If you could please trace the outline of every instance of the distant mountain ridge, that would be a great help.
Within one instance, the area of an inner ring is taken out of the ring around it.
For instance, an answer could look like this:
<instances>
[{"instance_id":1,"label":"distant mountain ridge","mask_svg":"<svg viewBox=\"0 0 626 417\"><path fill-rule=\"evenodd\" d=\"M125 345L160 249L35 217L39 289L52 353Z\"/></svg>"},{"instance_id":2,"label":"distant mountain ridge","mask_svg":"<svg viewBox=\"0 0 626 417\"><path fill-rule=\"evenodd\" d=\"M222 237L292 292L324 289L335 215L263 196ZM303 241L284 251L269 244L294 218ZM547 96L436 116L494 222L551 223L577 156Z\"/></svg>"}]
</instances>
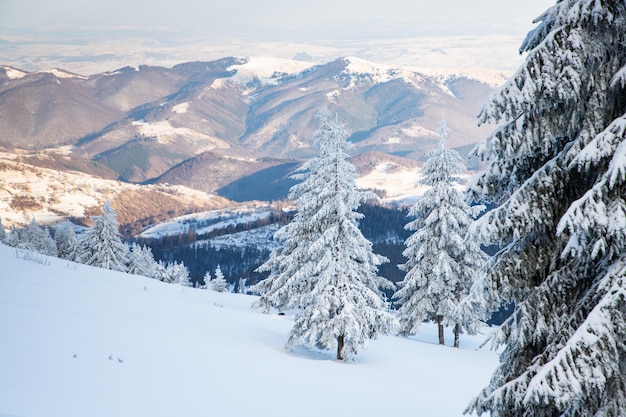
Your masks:
<instances>
[{"instance_id":1,"label":"distant mountain ridge","mask_svg":"<svg viewBox=\"0 0 626 417\"><path fill-rule=\"evenodd\" d=\"M435 131L441 116L445 117L452 129L448 146L466 149L486 135L487 129L477 127L476 116L493 87L482 78L469 75L434 76L408 68L386 66L355 58L345 57L323 64L292 60L255 57L228 57L213 61L181 63L170 68L141 65L84 77L61 69L33 73L0 65L0 144L9 154L13 150L28 150L32 156L21 156L27 164L48 168L79 171L99 177L134 183L169 184L182 185L238 201L260 199L269 201L284 198L293 181L288 178L297 166L316 152L310 138L317 127L314 113L325 106L336 112L350 133L355 156L366 154L367 164L372 169L388 155L406 160L399 165L411 166L439 141Z\"/></svg>"}]
</instances>

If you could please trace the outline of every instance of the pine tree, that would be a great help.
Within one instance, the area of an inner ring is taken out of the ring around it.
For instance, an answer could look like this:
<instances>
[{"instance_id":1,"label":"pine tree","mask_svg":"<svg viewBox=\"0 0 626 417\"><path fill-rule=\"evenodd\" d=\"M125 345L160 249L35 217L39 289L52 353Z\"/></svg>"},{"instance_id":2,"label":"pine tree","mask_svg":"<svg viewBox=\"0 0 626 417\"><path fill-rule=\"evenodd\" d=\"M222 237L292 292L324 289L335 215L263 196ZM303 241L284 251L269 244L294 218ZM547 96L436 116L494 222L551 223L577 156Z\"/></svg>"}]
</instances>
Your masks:
<instances>
[{"instance_id":1,"label":"pine tree","mask_svg":"<svg viewBox=\"0 0 626 417\"><path fill-rule=\"evenodd\" d=\"M393 289L393 284L377 275L378 266L387 259L373 253L371 243L365 239L358 228L358 220L362 217L356 210L363 199L372 198L372 194L357 191L355 183L355 167L347 161L349 145L346 140L347 131L325 110L317 114L322 124L313 137L319 148L318 155L303 165L294 178L303 181L290 189L290 197L296 200L298 211L292 222L280 229L276 236L284 245L272 252L269 259L259 270L270 271L270 277L251 288L262 295L256 307L280 309L300 308L289 337L288 346L303 343L308 346L323 349L337 348L337 359L352 358L359 348L379 333L389 333L395 329L395 319L386 312L386 306L381 297L381 288Z\"/></svg>"},{"instance_id":2,"label":"pine tree","mask_svg":"<svg viewBox=\"0 0 626 417\"><path fill-rule=\"evenodd\" d=\"M7 235L5 242L8 246L15 247L17 247L19 243L19 229L15 226L17 225L12 225L8 234Z\"/></svg>"},{"instance_id":3,"label":"pine tree","mask_svg":"<svg viewBox=\"0 0 626 417\"><path fill-rule=\"evenodd\" d=\"M210 284L207 284L210 289L214 291L221 292L228 292L228 284L225 278L223 273L222 273L220 265L217 265L215 272L215 278L210 281Z\"/></svg>"},{"instance_id":4,"label":"pine tree","mask_svg":"<svg viewBox=\"0 0 626 417\"><path fill-rule=\"evenodd\" d=\"M152 253L151 249L145 246L141 246L134 242L131 247L131 251L129 256L128 269L128 274L134 274L152 278L154 276L156 267L156 262Z\"/></svg>"},{"instance_id":5,"label":"pine tree","mask_svg":"<svg viewBox=\"0 0 626 417\"><path fill-rule=\"evenodd\" d=\"M24 228L20 231L16 233L17 239L17 247L23 249L39 253L50 256L57 256L58 254L56 243L52 238L48 229L45 229L39 226L34 217L31 222Z\"/></svg>"},{"instance_id":6,"label":"pine tree","mask_svg":"<svg viewBox=\"0 0 626 417\"><path fill-rule=\"evenodd\" d=\"M169 275L167 266L163 263L164 262L160 260L156 262L156 263L153 276L151 277L153 278L160 281L165 282L170 282L170 275Z\"/></svg>"},{"instance_id":7,"label":"pine tree","mask_svg":"<svg viewBox=\"0 0 626 417\"><path fill-rule=\"evenodd\" d=\"M79 241L73 229L69 224L66 224L55 229L54 238L58 251L58 256L63 259L74 261L77 259L77 254L79 250Z\"/></svg>"},{"instance_id":8,"label":"pine tree","mask_svg":"<svg viewBox=\"0 0 626 417\"><path fill-rule=\"evenodd\" d=\"M206 272L203 278L204 280L204 285L200 288L207 289L211 289L211 286L212 276L210 271L206 271Z\"/></svg>"},{"instance_id":9,"label":"pine tree","mask_svg":"<svg viewBox=\"0 0 626 417\"><path fill-rule=\"evenodd\" d=\"M82 248L80 240L72 228L68 228L66 238L67 251L65 259L75 262L80 262Z\"/></svg>"},{"instance_id":10,"label":"pine tree","mask_svg":"<svg viewBox=\"0 0 626 417\"><path fill-rule=\"evenodd\" d=\"M0 220L0 242L5 243L7 239L8 236L7 235L6 230L2 222L1 217Z\"/></svg>"},{"instance_id":11,"label":"pine tree","mask_svg":"<svg viewBox=\"0 0 626 417\"><path fill-rule=\"evenodd\" d=\"M173 270L171 274L173 278L172 282L177 283L182 286L186 286L187 287L191 286L189 271L183 262L176 262L169 267Z\"/></svg>"},{"instance_id":12,"label":"pine tree","mask_svg":"<svg viewBox=\"0 0 626 417\"><path fill-rule=\"evenodd\" d=\"M473 199L498 203L499 207L485 215L472 226L472 233L484 243L499 245L502 249L488 262L483 279L476 284L477 292L492 308L511 301L517 305L514 313L492 337L495 346L504 346L499 365L489 384L470 404L467 412L489 413L493 417L524 416L624 416L626 411L626 206L624 199L626 178L626 2L605 0L562 0L539 17L539 26L528 35L522 46L527 55L521 67L504 86L495 91L480 115L481 122L495 121L501 125L476 150L477 155L487 160L487 169L475 178L471 187Z\"/></svg>"},{"instance_id":13,"label":"pine tree","mask_svg":"<svg viewBox=\"0 0 626 417\"><path fill-rule=\"evenodd\" d=\"M430 187L424 194L411 208L408 214L415 219L407 224L405 228L415 232L406 240L403 255L407 258L407 262L400 266L407 273L394 297L400 306L397 315L401 328L401 333L405 335L415 334L424 319L438 323L439 344L444 345L444 326L454 326L454 346L458 347L461 324L457 313L461 299L467 295L486 257L476 242L464 239L477 210L466 203L464 193L455 187L461 182L460 175L466 171L459 152L445 147L445 142L449 134L446 122L442 119L438 132L441 138L438 147L429 153L429 157L422 170L423 177L421 183Z\"/></svg>"},{"instance_id":14,"label":"pine tree","mask_svg":"<svg viewBox=\"0 0 626 417\"><path fill-rule=\"evenodd\" d=\"M107 201L103 208L103 215L96 218L93 227L88 230L80 241L81 253L79 261L84 264L102 268L125 272L127 270L128 252L128 247L122 242L118 228L117 215L110 202Z\"/></svg>"}]
</instances>

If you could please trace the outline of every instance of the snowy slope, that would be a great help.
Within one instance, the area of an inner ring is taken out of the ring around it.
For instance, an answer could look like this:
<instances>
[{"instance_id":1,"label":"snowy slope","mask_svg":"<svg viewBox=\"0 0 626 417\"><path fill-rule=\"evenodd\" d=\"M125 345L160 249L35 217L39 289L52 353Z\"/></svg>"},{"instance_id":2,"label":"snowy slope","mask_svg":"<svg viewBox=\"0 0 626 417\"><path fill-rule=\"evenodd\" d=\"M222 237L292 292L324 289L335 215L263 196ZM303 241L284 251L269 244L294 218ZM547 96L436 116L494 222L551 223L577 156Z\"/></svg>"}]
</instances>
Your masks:
<instances>
[{"instance_id":1,"label":"snowy slope","mask_svg":"<svg viewBox=\"0 0 626 417\"><path fill-rule=\"evenodd\" d=\"M142 232L140 236L144 238L159 238L164 236L182 234L186 233L190 228L198 235L204 234L219 229L224 229L230 226L234 226L269 217L272 209L268 206L255 207L245 206L228 208L217 210L213 210L176 217L151 227Z\"/></svg>"},{"instance_id":2,"label":"snowy slope","mask_svg":"<svg viewBox=\"0 0 626 417\"><path fill-rule=\"evenodd\" d=\"M405 167L392 163L382 162L369 172L357 178L356 183L359 188L383 191L385 195L380 199L385 203L395 205L412 205L429 187L418 183L422 178L421 171L421 167ZM457 184L456 189L465 190L465 184ZM464 175L464 180L469 179L469 175Z\"/></svg>"},{"instance_id":3,"label":"snowy slope","mask_svg":"<svg viewBox=\"0 0 626 417\"><path fill-rule=\"evenodd\" d=\"M462 337L460 350L435 345L435 330L429 326L416 338L385 337L375 341L350 364L335 362L332 352L313 352L301 349L287 353L283 349L292 320L289 316L266 315L249 308L254 298L250 296L198 290L52 259L46 264L16 258L14 250L0 245L0 261L3 266L0 276L0 415L37 417L214 416L318 416L322 415L377 416L383 415L460 416L469 399L486 384L497 360L495 353L475 349L482 337Z\"/></svg>"},{"instance_id":4,"label":"snowy slope","mask_svg":"<svg viewBox=\"0 0 626 417\"><path fill-rule=\"evenodd\" d=\"M114 200L126 193L150 192L161 198L161 202L169 200L179 201L181 207L204 207L208 208L224 206L231 203L224 198L179 185L155 184L142 186L104 179L74 171L63 171L39 167L21 161L16 154L0 152L0 209L3 224L7 228L13 225L26 225L34 218L40 223L47 224L61 221L69 217L81 218L88 215L93 208L99 207L108 199Z\"/></svg>"},{"instance_id":5,"label":"snowy slope","mask_svg":"<svg viewBox=\"0 0 626 417\"><path fill-rule=\"evenodd\" d=\"M218 78L212 85L213 88L220 88L229 83L232 83L244 86L256 80L263 85L278 84L281 79L286 76L293 76L313 66L313 63L298 61L290 59L286 59L267 57L240 57L239 63L228 68L234 72L233 76L226 78Z\"/></svg>"}]
</instances>

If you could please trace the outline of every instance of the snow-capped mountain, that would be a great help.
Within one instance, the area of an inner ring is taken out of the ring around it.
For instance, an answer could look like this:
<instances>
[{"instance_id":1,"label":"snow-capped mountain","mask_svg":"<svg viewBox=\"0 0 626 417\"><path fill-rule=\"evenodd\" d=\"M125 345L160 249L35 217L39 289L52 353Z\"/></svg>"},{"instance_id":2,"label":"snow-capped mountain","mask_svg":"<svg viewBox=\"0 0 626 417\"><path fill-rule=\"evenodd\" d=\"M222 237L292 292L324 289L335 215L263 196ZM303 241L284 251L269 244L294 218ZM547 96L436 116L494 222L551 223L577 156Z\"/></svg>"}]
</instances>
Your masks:
<instances>
[{"instance_id":1,"label":"snow-capped mountain","mask_svg":"<svg viewBox=\"0 0 626 417\"><path fill-rule=\"evenodd\" d=\"M114 171L121 180L139 182L156 179L173 167L206 151L230 158L305 158L313 154L310 137L315 128L314 114L323 106L328 106L344 120L358 153L372 150L418 158L437 141L433 131L443 113L453 130L449 146L459 146L477 142L484 134L484 129L477 128L475 117L494 84L457 74L432 75L409 68L387 66L353 58L343 58L320 65L302 61L280 59L231 57L208 62L193 62L176 65L170 68L147 66L127 67L114 71L88 76L81 76L60 70L30 73L11 67L0 67L0 144L6 148L41 149L70 145L74 154L88 157Z\"/></svg>"}]
</instances>

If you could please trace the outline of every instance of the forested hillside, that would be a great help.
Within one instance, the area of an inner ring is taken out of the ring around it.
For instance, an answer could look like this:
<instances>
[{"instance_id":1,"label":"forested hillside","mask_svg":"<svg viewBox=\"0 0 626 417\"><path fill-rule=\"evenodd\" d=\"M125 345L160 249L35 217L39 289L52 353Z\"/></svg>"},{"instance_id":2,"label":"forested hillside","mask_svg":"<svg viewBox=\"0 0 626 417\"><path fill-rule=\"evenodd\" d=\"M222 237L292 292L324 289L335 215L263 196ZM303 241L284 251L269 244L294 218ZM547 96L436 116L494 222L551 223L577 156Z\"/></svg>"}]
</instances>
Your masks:
<instances>
[{"instance_id":1,"label":"forested hillside","mask_svg":"<svg viewBox=\"0 0 626 417\"><path fill-rule=\"evenodd\" d=\"M201 225L192 225L187 233L166 236L159 238L142 238L132 239L137 243L146 245L151 248L156 258L168 262L179 261L188 266L192 282L203 283L203 277L206 271L215 271L216 267L220 266L226 278L231 284L238 285L239 278L245 278L250 286L266 276L254 270L267 259L272 243L272 235L278 226L288 223L295 213L286 211L273 211L269 217L242 224L232 225L203 234L196 234L193 228ZM406 209L399 209L377 205L364 204L358 210L366 216L359 222L359 227L366 238L372 242L374 251L389 258L391 262L380 265L380 272L382 276L394 282L400 281L404 275L396 266L404 261L401 254L404 240L409 236L404 229L407 213ZM216 247L211 241L215 238L236 233L244 233L269 227L270 229L258 243L232 246L221 245Z\"/></svg>"}]
</instances>

